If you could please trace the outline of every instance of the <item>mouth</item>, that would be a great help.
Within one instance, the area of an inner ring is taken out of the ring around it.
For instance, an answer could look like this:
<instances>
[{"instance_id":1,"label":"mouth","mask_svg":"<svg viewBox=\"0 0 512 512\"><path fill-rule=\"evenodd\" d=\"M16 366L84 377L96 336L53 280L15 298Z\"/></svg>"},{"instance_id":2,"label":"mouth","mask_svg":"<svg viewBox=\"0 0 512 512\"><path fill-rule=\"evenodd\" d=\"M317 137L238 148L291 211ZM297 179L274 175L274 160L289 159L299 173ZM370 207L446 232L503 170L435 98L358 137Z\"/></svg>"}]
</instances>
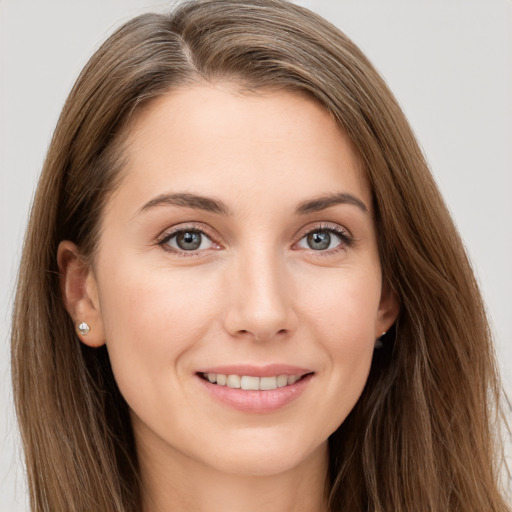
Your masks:
<instances>
[{"instance_id":1,"label":"mouth","mask_svg":"<svg viewBox=\"0 0 512 512\"><path fill-rule=\"evenodd\" d=\"M265 414L280 410L299 399L311 386L315 373L311 368L298 367L287 364L276 363L261 366L248 364L226 365L211 367L204 367L197 370L195 375L203 390L216 401L244 413Z\"/></svg>"},{"instance_id":2,"label":"mouth","mask_svg":"<svg viewBox=\"0 0 512 512\"><path fill-rule=\"evenodd\" d=\"M265 376L261 377L249 375L244 375L201 372L197 374L201 379L218 386L224 386L228 388L245 390L250 391L269 391L294 385L298 382L313 374L313 372L289 375L283 374L271 376Z\"/></svg>"}]
</instances>

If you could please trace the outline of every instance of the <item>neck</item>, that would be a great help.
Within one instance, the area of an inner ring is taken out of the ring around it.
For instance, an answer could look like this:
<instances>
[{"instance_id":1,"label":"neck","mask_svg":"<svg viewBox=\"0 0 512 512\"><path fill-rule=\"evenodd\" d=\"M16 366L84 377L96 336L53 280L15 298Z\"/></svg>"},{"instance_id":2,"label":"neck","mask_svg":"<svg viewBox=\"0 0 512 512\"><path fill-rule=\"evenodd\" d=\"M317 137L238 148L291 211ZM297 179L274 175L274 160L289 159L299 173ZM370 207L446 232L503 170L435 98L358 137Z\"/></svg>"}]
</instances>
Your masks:
<instances>
[{"instance_id":1,"label":"neck","mask_svg":"<svg viewBox=\"0 0 512 512\"><path fill-rule=\"evenodd\" d=\"M138 447L143 492L144 512L218 512L230 511L259 512L263 510L269 512L328 512L324 491L328 466L328 450L326 442L295 467L273 475L271 470L265 475L231 474L201 463L176 450L154 453L149 453L150 447Z\"/></svg>"}]
</instances>

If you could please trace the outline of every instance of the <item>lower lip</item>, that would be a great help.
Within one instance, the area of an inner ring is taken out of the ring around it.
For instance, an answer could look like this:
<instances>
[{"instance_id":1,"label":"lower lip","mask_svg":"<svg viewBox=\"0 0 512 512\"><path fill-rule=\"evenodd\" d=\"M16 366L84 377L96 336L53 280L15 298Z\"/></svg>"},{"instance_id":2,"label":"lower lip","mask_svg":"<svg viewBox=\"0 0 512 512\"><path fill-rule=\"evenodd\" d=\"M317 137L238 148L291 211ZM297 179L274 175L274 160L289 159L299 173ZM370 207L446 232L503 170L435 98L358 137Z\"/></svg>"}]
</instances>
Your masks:
<instances>
[{"instance_id":1,"label":"lower lip","mask_svg":"<svg viewBox=\"0 0 512 512\"><path fill-rule=\"evenodd\" d=\"M205 388L214 398L227 405L242 412L263 414L273 412L282 408L299 397L310 382L314 374L309 374L293 384L271 390L243 390L239 388L232 388L211 383L198 376L196 376Z\"/></svg>"}]
</instances>

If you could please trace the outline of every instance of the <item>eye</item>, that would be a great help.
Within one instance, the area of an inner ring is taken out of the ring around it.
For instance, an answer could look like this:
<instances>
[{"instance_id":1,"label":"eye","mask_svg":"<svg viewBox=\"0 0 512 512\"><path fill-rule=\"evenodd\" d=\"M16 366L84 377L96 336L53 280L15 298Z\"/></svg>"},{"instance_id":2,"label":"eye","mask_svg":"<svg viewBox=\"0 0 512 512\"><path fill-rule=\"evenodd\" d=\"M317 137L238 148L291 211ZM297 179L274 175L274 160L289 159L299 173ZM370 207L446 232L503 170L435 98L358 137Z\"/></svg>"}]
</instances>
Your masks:
<instances>
[{"instance_id":1,"label":"eye","mask_svg":"<svg viewBox=\"0 0 512 512\"><path fill-rule=\"evenodd\" d=\"M160 242L161 245L166 246L175 251L182 251L191 252L209 249L213 247L214 245L211 239L202 231L195 229L185 229L176 231Z\"/></svg>"},{"instance_id":2,"label":"eye","mask_svg":"<svg viewBox=\"0 0 512 512\"><path fill-rule=\"evenodd\" d=\"M326 251L335 250L350 245L351 239L348 234L337 228L320 228L311 231L301 238L297 244L297 247L304 249L309 249L315 251Z\"/></svg>"}]
</instances>

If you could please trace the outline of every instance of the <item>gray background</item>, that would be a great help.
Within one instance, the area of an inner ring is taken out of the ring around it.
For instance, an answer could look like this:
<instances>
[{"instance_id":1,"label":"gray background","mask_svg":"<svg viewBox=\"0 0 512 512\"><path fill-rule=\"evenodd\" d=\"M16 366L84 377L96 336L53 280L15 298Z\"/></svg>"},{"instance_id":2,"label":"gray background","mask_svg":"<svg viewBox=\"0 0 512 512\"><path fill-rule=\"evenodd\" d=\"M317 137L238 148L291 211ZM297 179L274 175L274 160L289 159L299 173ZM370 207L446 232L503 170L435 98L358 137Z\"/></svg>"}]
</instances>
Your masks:
<instances>
[{"instance_id":1,"label":"gray background","mask_svg":"<svg viewBox=\"0 0 512 512\"><path fill-rule=\"evenodd\" d=\"M296 2L318 11L345 31L367 54L387 80L409 118L464 239L483 290L495 331L498 356L508 393L512 391L512 5L509 0L312 0ZM21 242L32 194L52 132L64 100L78 73L90 55L114 28L134 15L149 10L161 10L171 2L135 0L0 0L0 367L0 512L28 512L19 441L13 412L10 386L8 338L10 309Z\"/></svg>"}]
</instances>

